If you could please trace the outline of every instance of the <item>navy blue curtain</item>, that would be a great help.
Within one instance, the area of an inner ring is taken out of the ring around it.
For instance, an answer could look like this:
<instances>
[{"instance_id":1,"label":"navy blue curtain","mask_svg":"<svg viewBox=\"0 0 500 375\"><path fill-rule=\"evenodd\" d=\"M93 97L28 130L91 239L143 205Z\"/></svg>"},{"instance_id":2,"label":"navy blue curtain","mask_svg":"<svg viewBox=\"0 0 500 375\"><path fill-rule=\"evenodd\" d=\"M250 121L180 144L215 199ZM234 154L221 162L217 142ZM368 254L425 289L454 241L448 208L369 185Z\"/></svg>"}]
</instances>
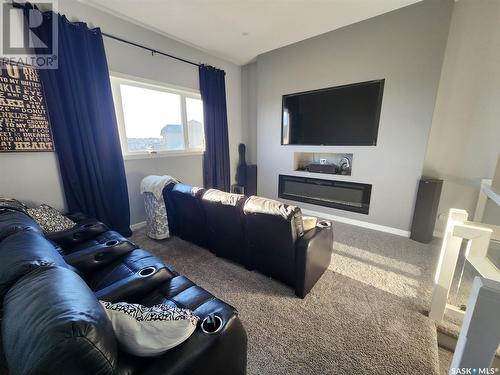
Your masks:
<instances>
[{"instance_id":1,"label":"navy blue curtain","mask_svg":"<svg viewBox=\"0 0 500 375\"><path fill-rule=\"evenodd\" d=\"M225 83L225 71L210 66L202 65L199 68L200 91L203 103L204 119L205 139L206 147L203 159L203 179L205 188L214 188L225 191L229 191L230 187L230 165L227 114Z\"/></svg>"},{"instance_id":2,"label":"navy blue curtain","mask_svg":"<svg viewBox=\"0 0 500 375\"><path fill-rule=\"evenodd\" d=\"M95 217L123 235L130 235L130 217L128 195L124 165L117 127L108 69L102 37L100 29L89 29L85 23L72 23L64 16L44 11L43 16L47 21L57 16L58 32L58 69L43 69L39 70L45 94L67 204L70 211L80 211L91 217ZM43 41L49 41L51 37L51 22L43 22L36 32Z\"/></svg>"}]
</instances>

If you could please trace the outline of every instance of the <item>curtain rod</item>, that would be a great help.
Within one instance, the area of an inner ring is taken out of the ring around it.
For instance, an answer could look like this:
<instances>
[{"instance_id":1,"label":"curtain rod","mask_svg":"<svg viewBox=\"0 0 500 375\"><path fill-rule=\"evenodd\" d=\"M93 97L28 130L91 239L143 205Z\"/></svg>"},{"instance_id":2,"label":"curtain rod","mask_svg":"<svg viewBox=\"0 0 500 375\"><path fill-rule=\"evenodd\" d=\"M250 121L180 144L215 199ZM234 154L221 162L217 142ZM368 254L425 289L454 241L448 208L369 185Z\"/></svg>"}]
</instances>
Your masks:
<instances>
[{"instance_id":1,"label":"curtain rod","mask_svg":"<svg viewBox=\"0 0 500 375\"><path fill-rule=\"evenodd\" d=\"M123 43L129 44L136 47L150 51L152 55L157 54L174 59L189 64L190 64L198 67L202 65L176 56L159 51L142 45L134 42L129 41L119 37L105 33L102 33L103 36L119 41Z\"/></svg>"},{"instance_id":2,"label":"curtain rod","mask_svg":"<svg viewBox=\"0 0 500 375\"><path fill-rule=\"evenodd\" d=\"M101 33L102 35L109 38L143 49L149 51L154 55L155 53L160 55L174 59L195 66L200 67L202 64L197 63L166 53L145 46L134 42L132 42L116 36L102 32ZM25 4L17 3L13 0L12 0L11 5L15 8L24 8Z\"/></svg>"}]
</instances>

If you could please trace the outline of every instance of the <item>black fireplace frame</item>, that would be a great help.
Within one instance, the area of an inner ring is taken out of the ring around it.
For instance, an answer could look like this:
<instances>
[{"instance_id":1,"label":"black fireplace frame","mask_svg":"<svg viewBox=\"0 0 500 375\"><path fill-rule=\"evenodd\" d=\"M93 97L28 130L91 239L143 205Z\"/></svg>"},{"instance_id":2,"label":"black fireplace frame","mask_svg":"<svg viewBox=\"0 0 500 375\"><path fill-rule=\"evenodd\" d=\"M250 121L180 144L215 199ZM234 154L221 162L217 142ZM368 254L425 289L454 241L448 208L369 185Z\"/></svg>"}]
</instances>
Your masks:
<instances>
[{"instance_id":1,"label":"black fireplace frame","mask_svg":"<svg viewBox=\"0 0 500 375\"><path fill-rule=\"evenodd\" d=\"M284 175L280 174L278 184L278 196L284 199L308 203L321 206L334 208L358 213L365 214L369 214L369 209L371 196L372 186L371 184L357 183L348 181L330 180L305 177L300 176ZM318 185L330 186L335 187L360 189L363 191L362 198L361 207L334 202L329 202L305 196L299 196L288 194L284 191L284 184L285 180Z\"/></svg>"}]
</instances>

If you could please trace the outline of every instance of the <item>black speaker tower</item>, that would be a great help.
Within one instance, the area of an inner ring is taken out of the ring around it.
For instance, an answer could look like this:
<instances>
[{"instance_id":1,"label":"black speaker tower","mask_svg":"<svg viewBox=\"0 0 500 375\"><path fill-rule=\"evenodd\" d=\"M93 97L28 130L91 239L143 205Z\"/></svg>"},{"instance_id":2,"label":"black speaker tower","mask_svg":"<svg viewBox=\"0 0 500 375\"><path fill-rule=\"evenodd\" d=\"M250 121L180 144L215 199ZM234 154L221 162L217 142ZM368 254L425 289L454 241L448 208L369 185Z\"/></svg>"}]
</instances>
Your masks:
<instances>
[{"instance_id":1,"label":"black speaker tower","mask_svg":"<svg viewBox=\"0 0 500 375\"><path fill-rule=\"evenodd\" d=\"M423 177L420 181L419 184L412 223L410 238L416 241L424 243L428 243L433 239L433 235L442 187L443 181L438 179L427 178Z\"/></svg>"}]
</instances>

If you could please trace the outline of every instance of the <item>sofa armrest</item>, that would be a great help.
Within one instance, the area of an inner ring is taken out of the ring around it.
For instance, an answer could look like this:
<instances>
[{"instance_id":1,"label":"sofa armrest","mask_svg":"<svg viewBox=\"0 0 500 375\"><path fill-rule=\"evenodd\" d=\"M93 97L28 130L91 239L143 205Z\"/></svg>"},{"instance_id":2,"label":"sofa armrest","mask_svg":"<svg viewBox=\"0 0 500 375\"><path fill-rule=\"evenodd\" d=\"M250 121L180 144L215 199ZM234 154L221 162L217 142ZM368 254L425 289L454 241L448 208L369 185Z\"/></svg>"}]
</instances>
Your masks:
<instances>
[{"instance_id":1,"label":"sofa armrest","mask_svg":"<svg viewBox=\"0 0 500 375\"><path fill-rule=\"evenodd\" d=\"M100 300L114 303L122 301L126 301L130 303L138 303L143 296L151 292L160 285L174 276L169 271L167 268L163 267L154 271L154 273L146 275L141 275L143 269L136 273L114 283L102 289L95 292L96 297Z\"/></svg>"},{"instance_id":2,"label":"sofa armrest","mask_svg":"<svg viewBox=\"0 0 500 375\"><path fill-rule=\"evenodd\" d=\"M94 219L87 219L78 223L73 227L63 231L46 234L46 238L60 245L64 250L68 250L72 247L78 244L94 238L98 235L110 230L106 225Z\"/></svg>"},{"instance_id":3,"label":"sofa armrest","mask_svg":"<svg viewBox=\"0 0 500 375\"><path fill-rule=\"evenodd\" d=\"M316 227L304 233L302 237L298 238L296 244L295 275L295 292L298 297L304 298L326 270L330 264L333 247L333 229L330 221L320 221Z\"/></svg>"},{"instance_id":4,"label":"sofa armrest","mask_svg":"<svg viewBox=\"0 0 500 375\"><path fill-rule=\"evenodd\" d=\"M230 314L226 311L227 316L224 317L225 323L221 330L213 334L208 334L202 331L201 322L190 338L180 345L167 351L166 353L152 361L145 363L138 373L144 375L166 374L171 375L196 374L211 375L227 374L236 375L245 375L247 371L247 335L244 326L236 313ZM215 314L218 315L225 312L216 309Z\"/></svg>"},{"instance_id":5,"label":"sofa armrest","mask_svg":"<svg viewBox=\"0 0 500 375\"><path fill-rule=\"evenodd\" d=\"M77 223L81 222L81 221L89 219L88 218L88 216L81 212L74 212L70 213L65 213L64 216Z\"/></svg>"},{"instance_id":6,"label":"sofa armrest","mask_svg":"<svg viewBox=\"0 0 500 375\"><path fill-rule=\"evenodd\" d=\"M137 248L136 245L129 241L110 240L104 243L99 243L82 250L72 252L64 257L64 259L67 263L81 271L86 272L99 268L106 265Z\"/></svg>"}]
</instances>

